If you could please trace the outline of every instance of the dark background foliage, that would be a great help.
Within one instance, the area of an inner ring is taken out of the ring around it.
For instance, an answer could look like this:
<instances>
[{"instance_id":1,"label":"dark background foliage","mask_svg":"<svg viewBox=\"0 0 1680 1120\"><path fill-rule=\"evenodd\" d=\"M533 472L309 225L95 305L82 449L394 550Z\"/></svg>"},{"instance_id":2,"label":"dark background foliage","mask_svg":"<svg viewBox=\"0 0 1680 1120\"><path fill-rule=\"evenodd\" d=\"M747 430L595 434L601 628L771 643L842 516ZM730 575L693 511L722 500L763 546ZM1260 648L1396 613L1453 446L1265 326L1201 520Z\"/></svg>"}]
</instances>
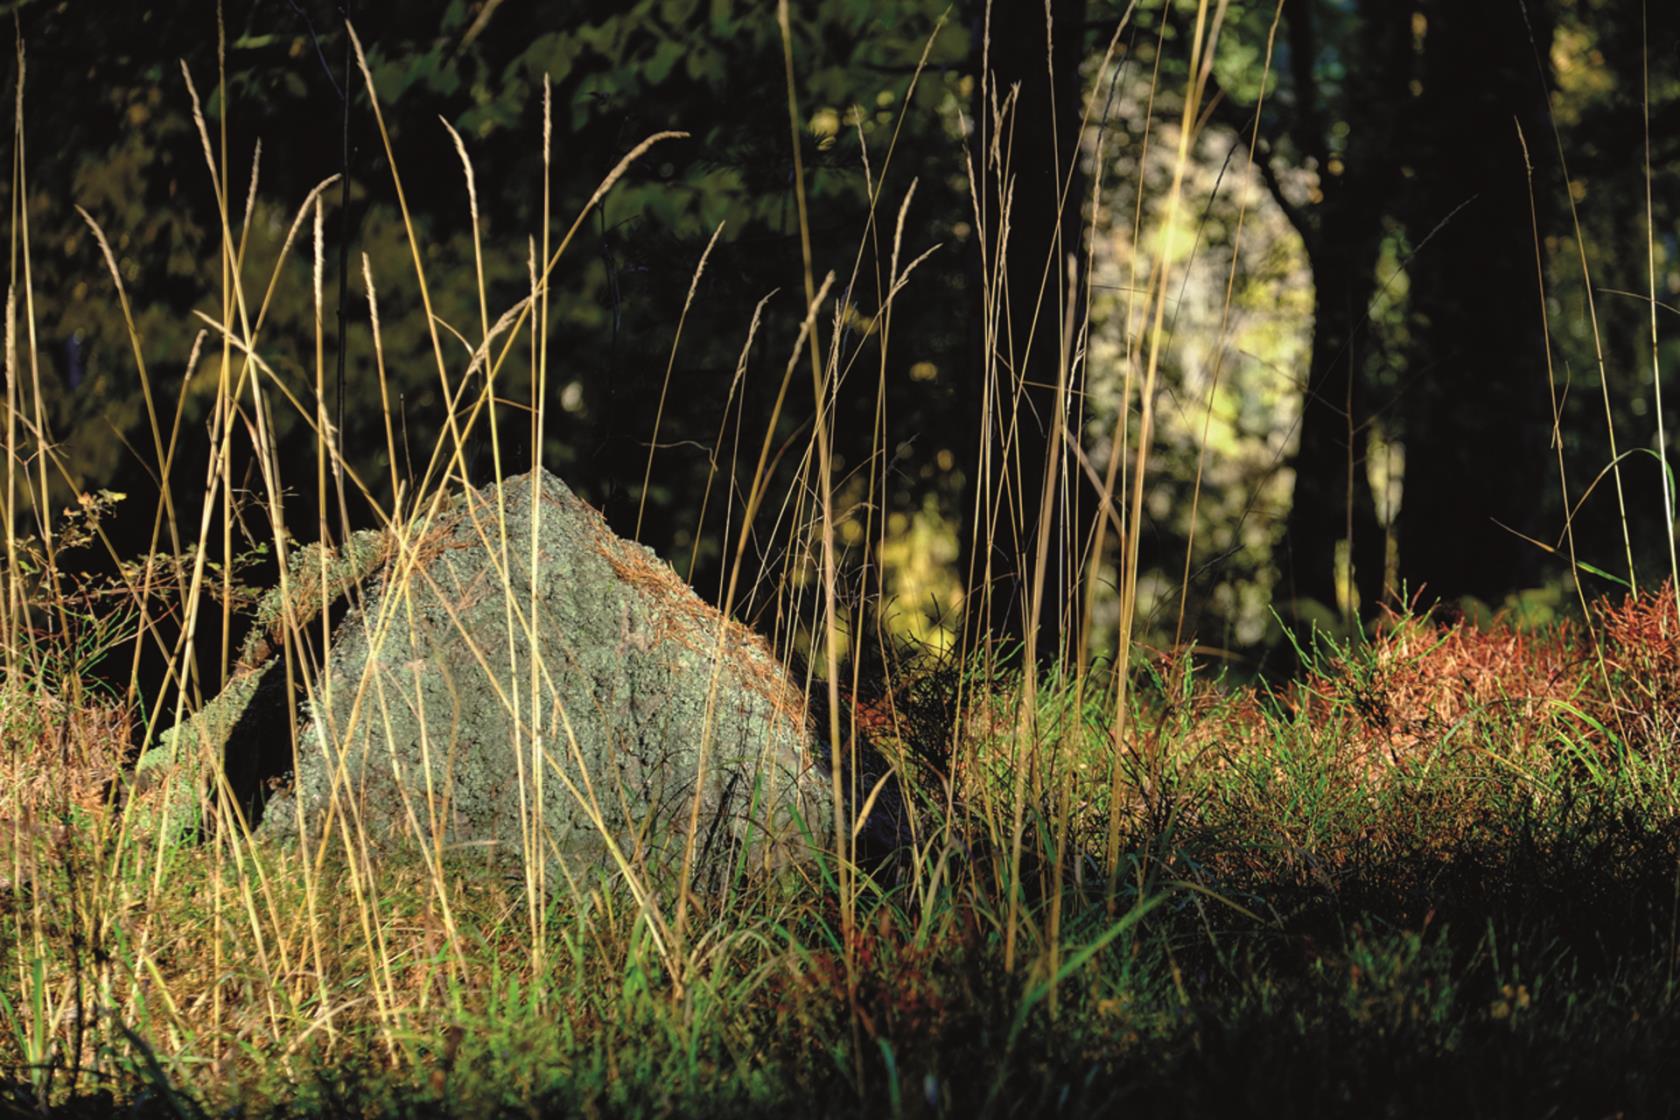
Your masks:
<instances>
[{"instance_id":1,"label":"dark background foliage","mask_svg":"<svg viewBox=\"0 0 1680 1120\"><path fill-rule=\"evenodd\" d=\"M1198 530L1189 617L1212 644L1261 646L1235 638L1230 583L1255 580L1286 619L1330 619L1354 602L1334 558L1351 525L1359 609L1411 592L1472 608L1560 604L1571 573L1556 545L1565 517L1547 378L1563 403L1560 432L1571 502L1611 463L1606 408L1615 424L1624 477L1599 483L1575 522L1581 559L1607 573L1658 581L1669 566L1655 443L1646 249L1655 251L1658 299L1677 300L1680 10L1628 0L1293 0L1284 7L1267 88L1260 81L1272 4L1230 6L1205 119L1243 163L1259 95L1258 179L1313 288L1307 359L1283 373L1301 403L1273 472L1294 470L1287 509L1234 505L1267 526L1257 546L1215 520ZM723 225L677 353L642 535L706 591L718 585L721 507L694 524L752 307L771 296L742 393L744 432L761 432L804 306L781 41L770 8L721 0L428 1L353 5L425 254L437 315L471 339L480 329L465 180L442 117L460 131L476 169L491 320L527 291L527 253L543 229L542 80L552 83L552 228L563 231L624 152L656 130L688 130L635 165L583 228L553 277L547 463L627 533L636 526L653 417L681 307L705 243ZM292 215L312 185L348 166L347 198L328 192L325 267L328 392L351 461L381 488L388 474L359 256L365 253L378 286L384 351L409 456L432 447L443 408L408 249L362 79L348 63L342 7L319 0L236 0L225 5L226 98L218 90L218 8L36 0L12 5L28 61L23 112L33 290L44 391L74 486L130 491L115 538L137 552L150 528L151 435L113 288L77 204L107 231L135 310L166 433L176 397L184 400L176 478L202 478L217 340L183 388L198 312L221 315L216 206L179 62L194 76L213 135L226 128L235 224L263 145L245 283L260 293ZM1030 318L1029 277L1057 225L1051 153L1069 151L1076 114L1123 8L1105 0L1054 0L1055 83L1046 76L1043 11L1037 3L956 4L906 107L913 69L945 6L932 0L828 0L792 6L814 266L864 280L841 304L842 352L860 355L838 397L836 477L844 483L869 462L879 377L884 380L889 507L938 514L947 582L966 582L980 437L979 251L967 179L987 7L994 73L1021 86L1011 314ZM1192 5L1144 3L1120 36L1121 72L1147 82L1160 43L1157 115L1169 120L1183 88ZM261 350L305 397L314 392L308 244L287 263ZM1192 458L1163 454L1155 486L1171 501L1145 528L1144 561L1178 587ZM896 211L914 179L904 254L940 246L897 302L883 369L873 334ZM1015 346L1028 383L1019 456L1024 477L1041 477L1054 357ZM1374 433L1404 450L1404 502L1384 515L1367 467ZM1096 494L1075 468L1057 536L1089 540ZM293 479L308 478L315 450L306 425L276 413ZM1645 226L1643 62L1648 55L1655 227ZM813 411L808 388L785 413L780 438L802 446ZM1190 200L1214 243L1233 206L1217 193ZM1085 215L1095 179L1087 145L1070 212ZM289 530L311 536L313 496L290 496ZM525 419L511 416L502 454L528 462ZM1029 516L998 547L1000 574L1035 528ZM1007 593L990 624L1020 634L1019 598ZM468 449L475 481L490 473L488 438ZM1049 651L1077 619L1048 611ZM513 368L503 396L527 397L526 371ZM1169 393L1198 371L1168 359ZM1063 219L1062 237L1083 243L1083 223ZM1671 305L1658 309L1665 340L1674 337ZM1079 589L1066 579L1049 594L1073 602ZM1111 90L1092 126L1110 128ZM466 347L445 338L458 371ZM1616 486L1628 509L1624 549ZM872 184L883 216L868 224ZM1585 572L1589 593L1613 580Z\"/></svg>"}]
</instances>

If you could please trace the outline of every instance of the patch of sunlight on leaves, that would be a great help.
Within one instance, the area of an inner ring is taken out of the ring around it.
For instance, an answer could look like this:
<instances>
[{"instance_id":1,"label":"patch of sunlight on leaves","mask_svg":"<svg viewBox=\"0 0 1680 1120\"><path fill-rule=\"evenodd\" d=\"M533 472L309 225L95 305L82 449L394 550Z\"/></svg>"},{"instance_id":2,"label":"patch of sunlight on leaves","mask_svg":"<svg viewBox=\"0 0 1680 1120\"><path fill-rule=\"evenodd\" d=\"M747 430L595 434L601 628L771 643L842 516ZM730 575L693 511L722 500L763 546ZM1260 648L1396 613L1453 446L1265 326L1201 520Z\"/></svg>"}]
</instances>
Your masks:
<instances>
[{"instance_id":1,"label":"patch of sunlight on leaves","mask_svg":"<svg viewBox=\"0 0 1680 1120\"><path fill-rule=\"evenodd\" d=\"M962 588L958 573L958 523L941 512L937 498L929 494L919 510L911 513L899 512L889 516L881 558L887 585L884 619L890 633L941 654L951 649L957 637L953 627L962 605Z\"/></svg>"}]
</instances>

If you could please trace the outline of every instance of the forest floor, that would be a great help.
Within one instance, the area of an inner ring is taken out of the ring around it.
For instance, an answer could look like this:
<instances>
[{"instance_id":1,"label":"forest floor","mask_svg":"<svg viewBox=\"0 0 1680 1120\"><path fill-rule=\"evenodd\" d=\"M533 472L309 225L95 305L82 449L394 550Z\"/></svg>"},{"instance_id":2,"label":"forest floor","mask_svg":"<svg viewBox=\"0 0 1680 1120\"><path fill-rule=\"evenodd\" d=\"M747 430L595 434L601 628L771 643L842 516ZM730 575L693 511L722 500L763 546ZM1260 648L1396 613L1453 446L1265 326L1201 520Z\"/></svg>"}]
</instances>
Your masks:
<instances>
[{"instance_id":1,"label":"forest floor","mask_svg":"<svg viewBox=\"0 0 1680 1120\"><path fill-rule=\"evenodd\" d=\"M1166 658L1144 666L1117 741L1112 699L1048 678L1040 685L1030 767L1016 773L1018 730L987 736L977 712L1018 710L1006 678L975 692L950 771L956 802L924 789L924 850L838 891L831 861L769 879L748 875L691 905L679 939L612 882L547 884L536 893L467 855L403 867L264 851L236 838L176 847L128 834L108 795L120 766L121 711L40 688L13 690L6 701L0 929L0 1111L62 1115L643 1116L1233 1115L1654 1116L1680 1105L1680 620L1672 587L1539 631L1393 619L1356 646L1303 640L1306 669L1287 687L1234 686Z\"/></svg>"}]
</instances>

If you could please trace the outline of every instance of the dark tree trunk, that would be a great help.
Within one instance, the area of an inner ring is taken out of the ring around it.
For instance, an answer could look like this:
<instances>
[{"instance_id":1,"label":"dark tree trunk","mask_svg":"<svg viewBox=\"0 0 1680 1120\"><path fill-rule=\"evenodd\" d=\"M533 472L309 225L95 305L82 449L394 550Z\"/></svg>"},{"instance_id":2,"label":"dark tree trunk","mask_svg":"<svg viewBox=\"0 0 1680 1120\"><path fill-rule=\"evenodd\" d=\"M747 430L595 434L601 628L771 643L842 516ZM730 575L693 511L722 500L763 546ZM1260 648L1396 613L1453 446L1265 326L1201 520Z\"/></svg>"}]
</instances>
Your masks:
<instances>
[{"instance_id":1,"label":"dark tree trunk","mask_svg":"<svg viewBox=\"0 0 1680 1120\"><path fill-rule=\"evenodd\" d=\"M1308 601L1337 610L1336 557L1338 546L1351 538L1355 588L1364 607L1371 607L1380 595L1387 537L1377 519L1366 467L1370 413L1362 353L1368 309L1376 289L1375 268L1381 237L1380 215L1363 208L1343 207L1326 213L1320 229L1322 246L1310 255L1315 287L1313 342L1295 464L1295 485L1280 559L1280 599L1295 605L1294 616L1303 617L1302 608Z\"/></svg>"},{"instance_id":2,"label":"dark tree trunk","mask_svg":"<svg viewBox=\"0 0 1680 1120\"><path fill-rule=\"evenodd\" d=\"M994 0L991 12L989 67L998 102L1019 86L1012 127L1007 117L1001 137L1011 195L1003 301L994 352L999 373L992 431L980 431L981 386L976 382L969 428L993 447L992 492L1004 496L995 521L983 510L976 535L972 521L964 527L963 547L977 543L970 602L990 602L985 615L970 615L1004 642L1026 638L1044 483L1055 444L1058 375L1063 363L1063 326L1069 301L1078 301L1079 280L1069 289L1066 264L1071 254L1084 272L1082 221L1085 181L1078 160L1079 124L1083 108L1080 64L1083 60L1085 0L1052 0L1053 38L1047 43L1046 10L1041 2ZM1042 660L1056 656L1071 637L1080 544L1087 539L1093 500L1076 469L1062 472L1052 514L1037 646ZM977 81L974 106L976 172L993 138L992 118ZM987 167L991 228L981 231L991 246L998 243L996 166ZM972 0L974 69L980 71L985 0ZM979 478L980 446L970 446L973 477ZM982 596L990 543L990 595ZM1000 453L1008 440L1007 462Z\"/></svg>"},{"instance_id":3,"label":"dark tree trunk","mask_svg":"<svg viewBox=\"0 0 1680 1120\"><path fill-rule=\"evenodd\" d=\"M1418 125L1434 166L1447 170L1416 182L1408 224L1416 239L1444 220L1411 265L1415 376L1403 399L1407 459L1399 527L1402 574L1414 592L1422 588L1425 601L1472 596L1487 601L1535 581L1541 553L1510 529L1543 538L1537 519L1557 481L1549 447L1550 420L1543 335L1539 323L1532 224L1524 161L1515 126L1519 122L1540 167L1551 148L1545 89L1535 58L1549 56L1551 25L1542 3L1528 3L1534 47L1514 0L1433 0L1425 6L1428 27ZM1537 186L1536 198L1543 207L1548 193Z\"/></svg>"},{"instance_id":4,"label":"dark tree trunk","mask_svg":"<svg viewBox=\"0 0 1680 1120\"><path fill-rule=\"evenodd\" d=\"M1401 117L1407 110L1406 86L1412 72L1410 8L1402 4L1380 5L1361 22L1357 50L1361 65L1345 77L1346 139L1334 146L1315 71L1320 52L1316 21L1320 10L1309 0L1287 6L1290 75L1295 103L1292 134L1297 149L1319 172L1319 199L1309 210L1297 210L1273 187L1305 241L1316 287L1312 351L1305 385L1292 502L1278 556L1278 598L1300 618L1308 601L1334 611L1338 606L1336 552L1351 537L1352 580L1363 610L1370 611L1382 598L1386 536L1376 516L1366 459L1372 410L1365 368L1370 304L1377 290L1376 268L1385 231L1383 221L1397 186L1394 147Z\"/></svg>"}]
</instances>

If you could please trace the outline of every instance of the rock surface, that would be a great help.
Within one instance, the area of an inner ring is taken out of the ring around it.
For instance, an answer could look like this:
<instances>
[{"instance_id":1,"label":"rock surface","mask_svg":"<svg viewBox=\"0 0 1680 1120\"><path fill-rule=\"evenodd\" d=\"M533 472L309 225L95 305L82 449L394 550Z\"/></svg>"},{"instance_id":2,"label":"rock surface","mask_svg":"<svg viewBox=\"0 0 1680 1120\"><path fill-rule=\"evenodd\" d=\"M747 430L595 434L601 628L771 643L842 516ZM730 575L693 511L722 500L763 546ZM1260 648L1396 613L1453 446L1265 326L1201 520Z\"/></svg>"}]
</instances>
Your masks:
<instances>
[{"instance_id":1,"label":"rock surface","mask_svg":"<svg viewBox=\"0 0 1680 1120\"><path fill-rule=\"evenodd\" d=\"M301 703L292 787L261 806L260 796L248 804L260 814L259 837L360 836L375 852L422 841L431 850L484 848L514 860L537 851L571 875L630 867L659 877L680 866L699 788L695 876L705 883L745 863L786 862L829 840L828 773L811 742L804 697L762 639L703 603L669 566L643 547L614 536L599 515L545 471L534 488L528 474L493 487L461 494L430 523L378 540L359 538L329 565L328 585L352 604L336 626L325 664ZM297 626L321 610L319 553L312 562L293 563L292 584L315 583L314 600L276 614L247 646L242 673L187 727L174 731L141 769L157 778L221 751L235 793L273 770L277 741L289 760L291 737L287 698L287 618L319 647L321 624ZM300 684L302 659L292 656L293 680Z\"/></svg>"}]
</instances>

